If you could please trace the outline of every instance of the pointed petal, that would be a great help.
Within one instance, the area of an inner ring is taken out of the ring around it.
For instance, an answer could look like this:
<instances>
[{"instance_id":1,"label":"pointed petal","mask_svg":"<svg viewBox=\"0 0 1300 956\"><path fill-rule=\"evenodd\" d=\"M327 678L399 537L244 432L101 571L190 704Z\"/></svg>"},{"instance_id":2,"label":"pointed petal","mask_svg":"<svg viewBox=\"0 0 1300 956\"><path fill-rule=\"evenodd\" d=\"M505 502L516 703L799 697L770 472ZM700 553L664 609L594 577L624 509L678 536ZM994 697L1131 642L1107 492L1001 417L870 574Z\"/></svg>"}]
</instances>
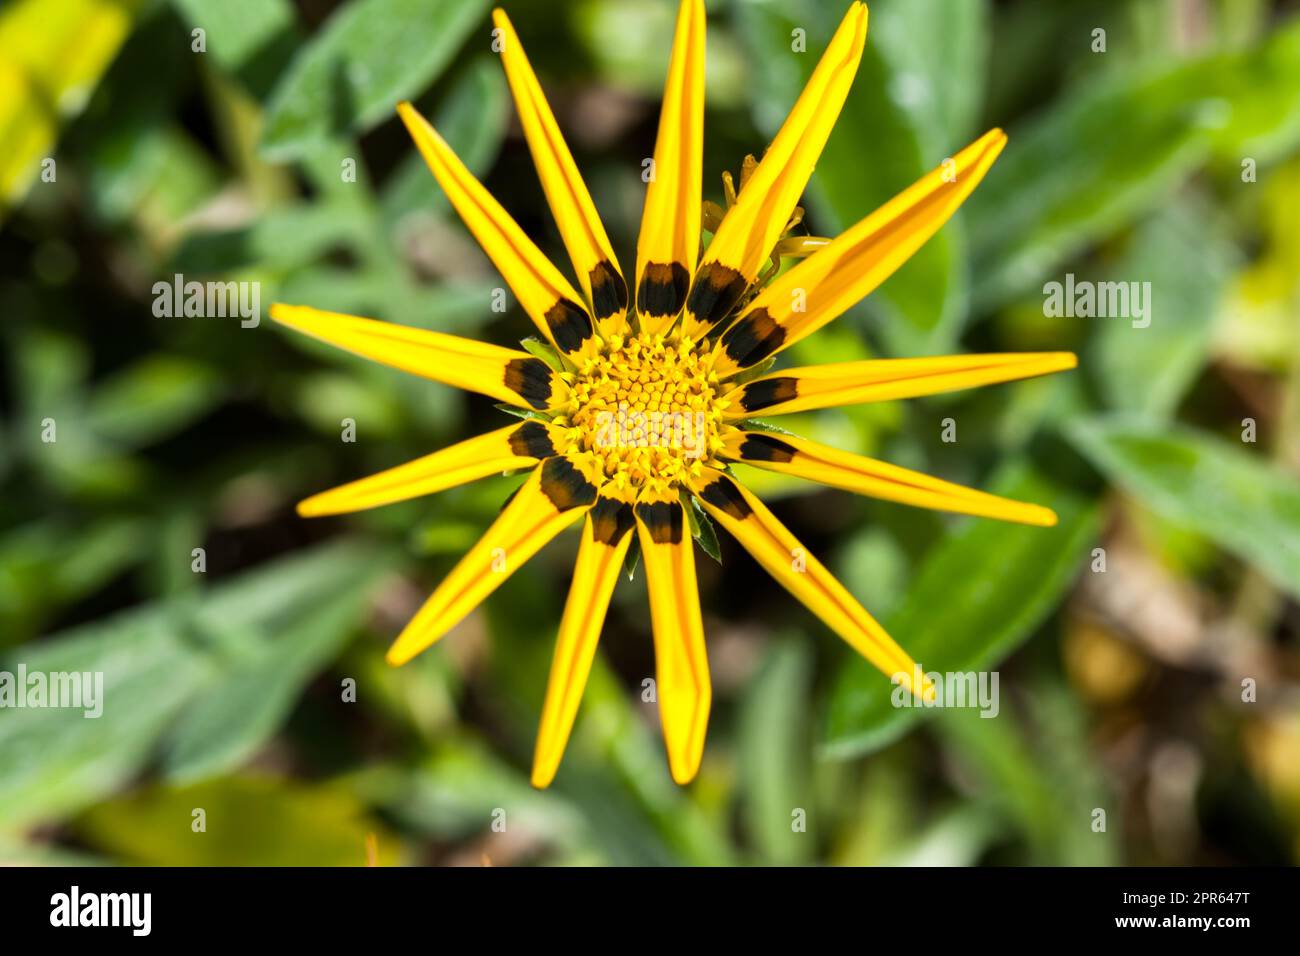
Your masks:
<instances>
[{"instance_id":1,"label":"pointed petal","mask_svg":"<svg viewBox=\"0 0 1300 956\"><path fill-rule=\"evenodd\" d=\"M501 32L502 58L509 84L526 138L546 196L586 299L604 334L625 333L628 290L614 252L594 204L516 33L505 12L497 8L493 14L494 23Z\"/></svg>"},{"instance_id":2,"label":"pointed petal","mask_svg":"<svg viewBox=\"0 0 1300 956\"><path fill-rule=\"evenodd\" d=\"M724 473L705 468L693 483L693 488L712 517L725 527L776 580L886 676L897 679L911 691L914 662L816 558L812 556L759 499ZM926 680L925 696L933 696L933 686Z\"/></svg>"},{"instance_id":3,"label":"pointed petal","mask_svg":"<svg viewBox=\"0 0 1300 956\"><path fill-rule=\"evenodd\" d=\"M634 520L631 506L615 499L601 497L588 514L558 636L537 738L531 780L534 787L545 788L555 776L576 717L610 599L632 539L631 532Z\"/></svg>"},{"instance_id":4,"label":"pointed petal","mask_svg":"<svg viewBox=\"0 0 1300 956\"><path fill-rule=\"evenodd\" d=\"M796 368L759 377L727 393L725 417L733 421L761 415L765 417L813 409L909 398L1040 376L1077 367L1077 357L1069 352L982 354L894 360L871 360Z\"/></svg>"},{"instance_id":5,"label":"pointed petal","mask_svg":"<svg viewBox=\"0 0 1300 956\"><path fill-rule=\"evenodd\" d=\"M721 376L755 364L812 333L844 312L880 285L938 231L976 187L1002 150L1007 137L995 128L786 273L776 279L748 305L743 316L723 334L717 370Z\"/></svg>"},{"instance_id":6,"label":"pointed petal","mask_svg":"<svg viewBox=\"0 0 1300 956\"><path fill-rule=\"evenodd\" d=\"M542 463L516 493L477 544L455 566L397 638L386 656L390 665L403 664L441 638L558 533L587 511L596 500L596 489L587 476L565 457L552 457Z\"/></svg>"},{"instance_id":7,"label":"pointed petal","mask_svg":"<svg viewBox=\"0 0 1300 956\"><path fill-rule=\"evenodd\" d=\"M466 440L410 462L312 496L299 503L296 511L304 518L355 512L431 494L491 475L535 465L542 459L555 455L562 438L560 428L537 421L527 421Z\"/></svg>"},{"instance_id":8,"label":"pointed petal","mask_svg":"<svg viewBox=\"0 0 1300 956\"><path fill-rule=\"evenodd\" d=\"M636 283L638 319L643 330L653 333L666 331L684 307L700 244L703 135L705 15L703 0L682 0L678 12L674 42L663 98L653 162L654 176L648 186L638 242Z\"/></svg>"},{"instance_id":9,"label":"pointed petal","mask_svg":"<svg viewBox=\"0 0 1300 956\"><path fill-rule=\"evenodd\" d=\"M636 505L635 512L650 601L656 660L656 683L659 707L672 778L681 785L691 782L701 763L711 701L711 690L693 556L693 541L684 531L686 519L682 503L676 496L662 500L643 500Z\"/></svg>"},{"instance_id":10,"label":"pointed petal","mask_svg":"<svg viewBox=\"0 0 1300 956\"><path fill-rule=\"evenodd\" d=\"M686 332L698 340L727 315L758 274L758 270L785 229L847 97L862 56L867 28L867 7L856 1L844 18L795 105L717 231L694 278L687 306L685 324Z\"/></svg>"},{"instance_id":11,"label":"pointed petal","mask_svg":"<svg viewBox=\"0 0 1300 956\"><path fill-rule=\"evenodd\" d=\"M363 357L452 386L488 395L510 404L542 410L567 402L568 387L544 362L523 352L442 333L300 306L275 303L269 312L274 321Z\"/></svg>"},{"instance_id":12,"label":"pointed petal","mask_svg":"<svg viewBox=\"0 0 1300 956\"><path fill-rule=\"evenodd\" d=\"M433 127L408 102L398 105L398 112L427 164L460 216L516 295L522 307L540 331L565 353L577 352L593 334L592 320L575 290L497 201L468 170Z\"/></svg>"},{"instance_id":13,"label":"pointed petal","mask_svg":"<svg viewBox=\"0 0 1300 956\"><path fill-rule=\"evenodd\" d=\"M917 472L792 436L733 429L725 435L722 457L864 495L914 506L993 518L1011 522L1047 527L1056 525L1056 515L1045 507L1015 501L974 490Z\"/></svg>"}]
</instances>

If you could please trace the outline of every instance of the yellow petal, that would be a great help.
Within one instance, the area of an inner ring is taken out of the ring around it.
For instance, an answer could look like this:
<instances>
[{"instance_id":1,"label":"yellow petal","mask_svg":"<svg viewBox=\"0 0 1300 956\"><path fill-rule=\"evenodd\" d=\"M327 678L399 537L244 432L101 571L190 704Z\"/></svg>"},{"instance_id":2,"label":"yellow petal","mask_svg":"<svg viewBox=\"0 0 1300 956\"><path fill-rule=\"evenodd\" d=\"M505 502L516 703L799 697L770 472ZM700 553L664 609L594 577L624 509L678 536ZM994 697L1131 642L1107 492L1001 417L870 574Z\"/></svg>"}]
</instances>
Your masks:
<instances>
[{"instance_id":1,"label":"yellow petal","mask_svg":"<svg viewBox=\"0 0 1300 956\"><path fill-rule=\"evenodd\" d=\"M593 334L592 321L577 292L481 183L473 176L436 131L408 102L398 105L398 112L430 169L460 216L516 295L521 306L541 332L566 354L578 351Z\"/></svg>"},{"instance_id":2,"label":"yellow petal","mask_svg":"<svg viewBox=\"0 0 1300 956\"><path fill-rule=\"evenodd\" d=\"M596 489L587 475L565 457L552 457L543 462L522 485L478 543L455 566L397 638L386 657L395 666L406 662L441 638L558 533L587 511L596 500Z\"/></svg>"},{"instance_id":3,"label":"yellow petal","mask_svg":"<svg viewBox=\"0 0 1300 956\"><path fill-rule=\"evenodd\" d=\"M544 362L523 352L451 335L306 307L275 303L270 310L272 320L310 336L369 359L452 386L488 395L508 403L541 410L564 403L568 396L567 386Z\"/></svg>"},{"instance_id":4,"label":"yellow petal","mask_svg":"<svg viewBox=\"0 0 1300 956\"><path fill-rule=\"evenodd\" d=\"M653 162L653 178L648 185L637 250L637 312L641 329L654 333L667 331L685 304L691 277L696 265L700 241L703 133L705 16L703 0L682 0L678 12L674 42L663 98Z\"/></svg>"},{"instance_id":5,"label":"yellow petal","mask_svg":"<svg viewBox=\"0 0 1300 956\"><path fill-rule=\"evenodd\" d=\"M1069 352L981 354L909 359L859 361L797 368L763 376L730 391L725 398L730 404L723 414L731 421L761 415L765 417L813 409L909 398L1028 378L1074 368L1078 358Z\"/></svg>"},{"instance_id":6,"label":"yellow petal","mask_svg":"<svg viewBox=\"0 0 1300 956\"><path fill-rule=\"evenodd\" d=\"M880 671L916 693L911 683L915 663L833 576L756 497L722 472L706 468L692 483L693 489L711 515L783 586ZM927 697L934 696L933 686L927 680L921 692Z\"/></svg>"},{"instance_id":7,"label":"yellow petal","mask_svg":"<svg viewBox=\"0 0 1300 956\"><path fill-rule=\"evenodd\" d=\"M722 375L753 365L809 335L857 303L897 270L946 222L978 184L1002 150L1007 137L995 128L770 284L746 308L745 313L722 335L717 371Z\"/></svg>"},{"instance_id":8,"label":"yellow petal","mask_svg":"<svg viewBox=\"0 0 1300 956\"><path fill-rule=\"evenodd\" d=\"M560 438L558 426L549 426L539 421L527 421L469 439L402 465L315 495L299 503L297 510L302 517L314 517L359 511L434 493L491 475L535 465L540 460L554 455Z\"/></svg>"},{"instance_id":9,"label":"yellow petal","mask_svg":"<svg viewBox=\"0 0 1300 956\"><path fill-rule=\"evenodd\" d=\"M600 498L588 514L558 636L537 738L531 780L534 787L545 788L555 776L576 717L610 599L632 538L630 532L634 521L631 506L612 498Z\"/></svg>"},{"instance_id":10,"label":"yellow petal","mask_svg":"<svg viewBox=\"0 0 1300 956\"><path fill-rule=\"evenodd\" d=\"M1018 523L1047 527L1056 525L1056 515L1045 507L1019 502L970 489L917 472L792 436L732 429L724 437L723 457L860 494L919 507L987 517Z\"/></svg>"},{"instance_id":11,"label":"yellow petal","mask_svg":"<svg viewBox=\"0 0 1300 956\"><path fill-rule=\"evenodd\" d=\"M694 338L699 339L728 314L752 282L786 227L849 92L863 52L867 27L867 8L860 2L852 4L795 105L718 229L695 276L686 308L685 330Z\"/></svg>"},{"instance_id":12,"label":"yellow petal","mask_svg":"<svg viewBox=\"0 0 1300 956\"><path fill-rule=\"evenodd\" d=\"M546 196L586 299L604 335L625 333L628 290L615 255L593 202L515 31L504 11L498 9L493 12L494 23L500 31L503 64L524 132Z\"/></svg>"},{"instance_id":13,"label":"yellow petal","mask_svg":"<svg viewBox=\"0 0 1300 956\"><path fill-rule=\"evenodd\" d=\"M686 522L683 506L676 496L662 500L643 500L636 505L635 512L650 602L656 661L656 686L661 721L672 777L679 784L689 783L695 776L701 762L711 701L711 690L693 556L693 540L684 531Z\"/></svg>"}]
</instances>

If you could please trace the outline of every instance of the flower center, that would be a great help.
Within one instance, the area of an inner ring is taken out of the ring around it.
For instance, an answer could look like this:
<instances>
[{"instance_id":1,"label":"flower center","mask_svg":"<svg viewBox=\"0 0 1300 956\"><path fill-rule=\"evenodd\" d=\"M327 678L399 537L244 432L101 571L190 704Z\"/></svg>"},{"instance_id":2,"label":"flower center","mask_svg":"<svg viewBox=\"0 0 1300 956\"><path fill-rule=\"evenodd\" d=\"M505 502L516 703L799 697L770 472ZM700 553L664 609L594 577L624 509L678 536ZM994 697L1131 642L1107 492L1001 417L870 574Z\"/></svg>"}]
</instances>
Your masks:
<instances>
[{"instance_id":1,"label":"flower center","mask_svg":"<svg viewBox=\"0 0 1300 956\"><path fill-rule=\"evenodd\" d=\"M718 434L722 413L716 374L711 373L708 346L688 339L641 333L629 337L614 336L593 354L582 359L572 385L569 422L574 428L575 451L590 453L597 468L618 487L634 491L648 484L668 488L677 485L691 469L706 464L721 444Z\"/></svg>"}]
</instances>

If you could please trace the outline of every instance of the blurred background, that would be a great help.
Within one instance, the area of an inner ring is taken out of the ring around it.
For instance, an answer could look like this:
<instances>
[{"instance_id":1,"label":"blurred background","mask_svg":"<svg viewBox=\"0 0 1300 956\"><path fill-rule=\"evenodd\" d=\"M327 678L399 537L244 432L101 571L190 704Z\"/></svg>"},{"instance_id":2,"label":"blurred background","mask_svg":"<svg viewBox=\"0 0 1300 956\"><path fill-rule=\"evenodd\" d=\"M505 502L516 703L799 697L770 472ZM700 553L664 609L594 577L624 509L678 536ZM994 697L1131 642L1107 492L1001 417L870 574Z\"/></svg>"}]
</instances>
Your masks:
<instances>
[{"instance_id":1,"label":"blurred background","mask_svg":"<svg viewBox=\"0 0 1300 956\"><path fill-rule=\"evenodd\" d=\"M506 422L491 403L312 343L263 321L155 316L153 284L173 278L259 282L262 314L277 299L513 344L532 330L520 311L491 312L496 277L413 150L392 108L410 97L556 262L566 262L491 48L489 0L6 0L0 13L0 670L104 672L104 716L54 709L0 710L0 862L203 864L1292 864L1300 848L1300 9L1272 0L874 0L862 70L806 197L812 232L833 236L994 124L1010 132L1008 149L958 217L864 304L788 354L789 365L970 351L1077 350L1081 369L1038 381L782 419L795 433L1055 508L1061 523L1051 531L927 513L747 471L773 506L927 670L999 672L999 714L892 708L889 686L727 540L719 563L697 556L716 699L702 772L689 789L670 783L654 706L640 697L653 663L643 577L620 584L568 754L550 791L527 784L537 718L576 540L563 535L435 648L400 670L382 663L387 644L518 482L504 477L349 518L299 520L294 502ZM630 267L676 11L672 0L514 0L508 6L624 263ZM721 176L773 135L847 4L806 0L709 0L705 198L722 199ZM1151 321L1048 316L1043 285L1074 280L1151 283Z\"/></svg>"}]
</instances>

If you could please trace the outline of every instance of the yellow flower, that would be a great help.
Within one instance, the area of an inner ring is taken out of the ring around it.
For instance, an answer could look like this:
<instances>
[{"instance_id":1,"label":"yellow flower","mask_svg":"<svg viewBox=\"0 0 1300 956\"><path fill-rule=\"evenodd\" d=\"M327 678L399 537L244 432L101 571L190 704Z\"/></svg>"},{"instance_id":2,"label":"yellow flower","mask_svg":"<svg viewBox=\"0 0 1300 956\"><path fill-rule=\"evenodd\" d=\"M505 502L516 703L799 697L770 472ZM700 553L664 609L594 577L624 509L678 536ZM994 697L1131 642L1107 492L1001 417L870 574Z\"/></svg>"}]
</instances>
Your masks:
<instances>
[{"instance_id":1,"label":"yellow flower","mask_svg":"<svg viewBox=\"0 0 1300 956\"><path fill-rule=\"evenodd\" d=\"M406 102L397 109L439 184L556 354L554 366L528 353L447 335L293 305L274 305L274 320L360 355L435 380L488 395L532 413L532 417L376 475L309 498L298 507L304 517L355 511L431 493L504 471L531 468L531 474L475 547L459 562L397 638L387 660L400 665L432 645L561 530L583 518L581 543L560 628L536 746L532 782L544 788L556 773L586 683L608 602L634 535L639 542L650 596L658 702L672 778L683 785L694 777L701 762L711 694L687 509L701 508L740 542L769 573L872 664L926 697L934 688L910 686L913 660L760 500L735 480L728 463L738 462L901 503L1044 526L1057 520L1050 510L985 494L878 461L749 425L752 416L910 397L1035 376L1075 366L1070 353L1003 354L852 362L755 374L756 367L832 320L876 288L943 225L988 170L1006 141L1001 130L992 130L833 241L789 235L803 214L796 206L851 86L865 43L867 9L854 2L761 162L745 161L738 190L725 174L726 209L701 200L705 15L702 0L683 0L680 7L637 249L634 302L613 249L513 27L500 9L494 13L506 74L540 179L579 282L576 289L457 158L437 132ZM780 274L786 256L803 260ZM701 232L713 235L701 255Z\"/></svg>"}]
</instances>

